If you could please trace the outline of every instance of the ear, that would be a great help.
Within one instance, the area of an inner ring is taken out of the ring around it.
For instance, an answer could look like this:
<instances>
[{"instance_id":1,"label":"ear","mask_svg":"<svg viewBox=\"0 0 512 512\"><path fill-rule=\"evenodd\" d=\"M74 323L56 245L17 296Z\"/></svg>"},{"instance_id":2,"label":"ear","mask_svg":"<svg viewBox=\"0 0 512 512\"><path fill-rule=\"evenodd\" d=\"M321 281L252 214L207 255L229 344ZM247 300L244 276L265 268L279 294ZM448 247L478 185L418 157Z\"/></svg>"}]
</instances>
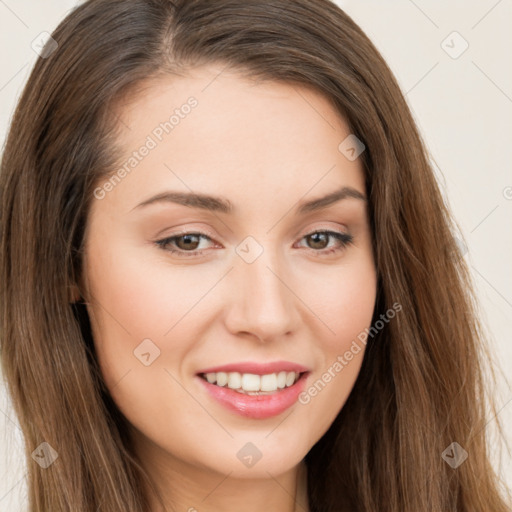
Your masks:
<instances>
[{"instance_id":1,"label":"ear","mask_svg":"<svg viewBox=\"0 0 512 512\"><path fill-rule=\"evenodd\" d=\"M69 299L68 299L70 303L75 303L79 302L82 298L80 291L77 285L73 284L68 287L68 295Z\"/></svg>"}]
</instances>

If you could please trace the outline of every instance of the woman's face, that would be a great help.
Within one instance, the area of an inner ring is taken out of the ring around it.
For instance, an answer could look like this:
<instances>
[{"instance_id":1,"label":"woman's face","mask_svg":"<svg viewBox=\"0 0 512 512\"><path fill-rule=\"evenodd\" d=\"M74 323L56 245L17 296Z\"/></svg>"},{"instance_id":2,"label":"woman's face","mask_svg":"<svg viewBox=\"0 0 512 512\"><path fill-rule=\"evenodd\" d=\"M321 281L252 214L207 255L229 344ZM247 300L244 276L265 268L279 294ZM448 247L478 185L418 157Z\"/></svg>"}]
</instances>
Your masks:
<instances>
[{"instance_id":1,"label":"woman's face","mask_svg":"<svg viewBox=\"0 0 512 512\"><path fill-rule=\"evenodd\" d=\"M100 368L113 399L130 424L141 454L154 468L185 467L243 478L266 478L293 469L326 431L348 398L361 366L365 345L351 351L357 336L370 325L376 296L376 279L363 169L347 125L324 97L304 87L267 82L256 85L237 75L213 66L196 69L188 78L167 77L153 82L131 102L119 108L125 161L111 180L98 182L87 226L84 284ZM350 192L329 201L328 197L346 187ZM260 388L270 390L259 396L247 392Z\"/></svg>"}]
</instances>

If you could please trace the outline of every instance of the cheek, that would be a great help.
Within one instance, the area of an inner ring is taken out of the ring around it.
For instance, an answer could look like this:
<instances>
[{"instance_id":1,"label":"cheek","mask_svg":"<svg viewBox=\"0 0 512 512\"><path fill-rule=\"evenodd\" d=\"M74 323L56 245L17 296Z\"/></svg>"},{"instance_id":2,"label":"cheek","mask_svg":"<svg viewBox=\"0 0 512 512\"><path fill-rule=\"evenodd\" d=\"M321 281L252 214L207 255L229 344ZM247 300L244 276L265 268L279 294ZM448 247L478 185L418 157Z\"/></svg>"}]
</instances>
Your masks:
<instances>
[{"instance_id":1,"label":"cheek","mask_svg":"<svg viewBox=\"0 0 512 512\"><path fill-rule=\"evenodd\" d=\"M331 273L331 279L317 279L318 286L308 287L309 305L321 322L317 322L317 336L313 337L322 355L322 362L314 375L310 376L306 387L299 397L299 403L308 417L316 420L304 423L305 436L310 439L318 439L326 432L345 403L352 390L360 371L366 348L367 333L371 326L376 297L377 277L371 260L362 258L357 264L340 269L339 273Z\"/></svg>"},{"instance_id":2,"label":"cheek","mask_svg":"<svg viewBox=\"0 0 512 512\"><path fill-rule=\"evenodd\" d=\"M176 335L180 328L188 323L187 313L193 309L215 280L210 271L204 272L197 267L193 270L167 267L163 258L150 260L140 249L111 245L108 252L91 252L87 263L88 286L93 297L96 339L109 340L101 348L106 355L107 349L119 363L123 354L133 356L132 352L143 340L150 339L161 348L172 339L173 350L180 350L179 340L184 338Z\"/></svg>"},{"instance_id":3,"label":"cheek","mask_svg":"<svg viewBox=\"0 0 512 512\"><path fill-rule=\"evenodd\" d=\"M133 249L116 250L116 246L110 246L108 251L91 252L87 260L88 287L93 298L89 311L98 360L103 378L116 405L133 426L155 438L163 435L162 441L168 441L166 434L169 430L179 433L178 438L193 437L187 430L184 418L176 414L176 410L188 410L191 415L201 418L205 411L192 399L187 389L177 382L184 382L180 366L193 346L193 326L186 315L211 286L203 275L192 272L172 271L161 263L148 262ZM192 429L195 439L200 439L202 432L198 425ZM173 453L180 453L181 443L171 444Z\"/></svg>"},{"instance_id":4,"label":"cheek","mask_svg":"<svg viewBox=\"0 0 512 512\"><path fill-rule=\"evenodd\" d=\"M305 419L302 423L302 437L308 441L320 439L331 425L343 407L351 392L359 374L364 354L364 347L358 347L356 355L350 350L350 362L345 358L342 351L338 354L333 353L322 370L309 379L304 390L299 396L297 405L300 409L299 414Z\"/></svg>"},{"instance_id":5,"label":"cheek","mask_svg":"<svg viewBox=\"0 0 512 512\"><path fill-rule=\"evenodd\" d=\"M316 322L316 335L312 338L318 341L324 354L332 359L333 354L343 353L355 338L369 326L372 320L376 297L377 287L377 277L373 261L368 254L360 254L336 268L323 268L307 281L298 292L312 313L310 317Z\"/></svg>"}]
</instances>

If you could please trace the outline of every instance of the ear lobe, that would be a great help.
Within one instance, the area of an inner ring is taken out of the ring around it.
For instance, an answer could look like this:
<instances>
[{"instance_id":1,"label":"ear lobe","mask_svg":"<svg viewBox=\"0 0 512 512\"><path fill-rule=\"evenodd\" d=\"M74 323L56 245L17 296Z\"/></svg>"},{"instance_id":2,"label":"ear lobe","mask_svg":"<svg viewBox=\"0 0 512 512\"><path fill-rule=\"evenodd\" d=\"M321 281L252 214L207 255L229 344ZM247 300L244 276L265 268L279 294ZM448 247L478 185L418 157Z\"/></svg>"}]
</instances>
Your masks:
<instances>
[{"instance_id":1,"label":"ear lobe","mask_svg":"<svg viewBox=\"0 0 512 512\"><path fill-rule=\"evenodd\" d=\"M80 301L81 301L82 297L79 289L77 285L74 284L68 287L69 290L68 295L69 299L68 299L70 303L76 303Z\"/></svg>"}]
</instances>

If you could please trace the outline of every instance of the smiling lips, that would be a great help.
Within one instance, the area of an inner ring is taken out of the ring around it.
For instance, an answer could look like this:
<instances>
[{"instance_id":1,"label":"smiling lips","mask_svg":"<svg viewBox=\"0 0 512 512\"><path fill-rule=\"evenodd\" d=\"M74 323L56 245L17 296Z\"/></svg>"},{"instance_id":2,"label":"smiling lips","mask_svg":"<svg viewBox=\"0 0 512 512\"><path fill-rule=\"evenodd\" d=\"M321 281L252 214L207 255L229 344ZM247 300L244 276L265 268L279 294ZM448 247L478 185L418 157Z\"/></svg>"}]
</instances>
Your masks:
<instances>
[{"instance_id":1,"label":"smiling lips","mask_svg":"<svg viewBox=\"0 0 512 512\"><path fill-rule=\"evenodd\" d=\"M301 365L284 361L264 364L250 363L238 363L210 368L203 370L197 374L201 382L206 388L210 395L230 410L247 417L255 419L262 419L277 415L283 412L295 403L305 384L309 369Z\"/></svg>"}]
</instances>

